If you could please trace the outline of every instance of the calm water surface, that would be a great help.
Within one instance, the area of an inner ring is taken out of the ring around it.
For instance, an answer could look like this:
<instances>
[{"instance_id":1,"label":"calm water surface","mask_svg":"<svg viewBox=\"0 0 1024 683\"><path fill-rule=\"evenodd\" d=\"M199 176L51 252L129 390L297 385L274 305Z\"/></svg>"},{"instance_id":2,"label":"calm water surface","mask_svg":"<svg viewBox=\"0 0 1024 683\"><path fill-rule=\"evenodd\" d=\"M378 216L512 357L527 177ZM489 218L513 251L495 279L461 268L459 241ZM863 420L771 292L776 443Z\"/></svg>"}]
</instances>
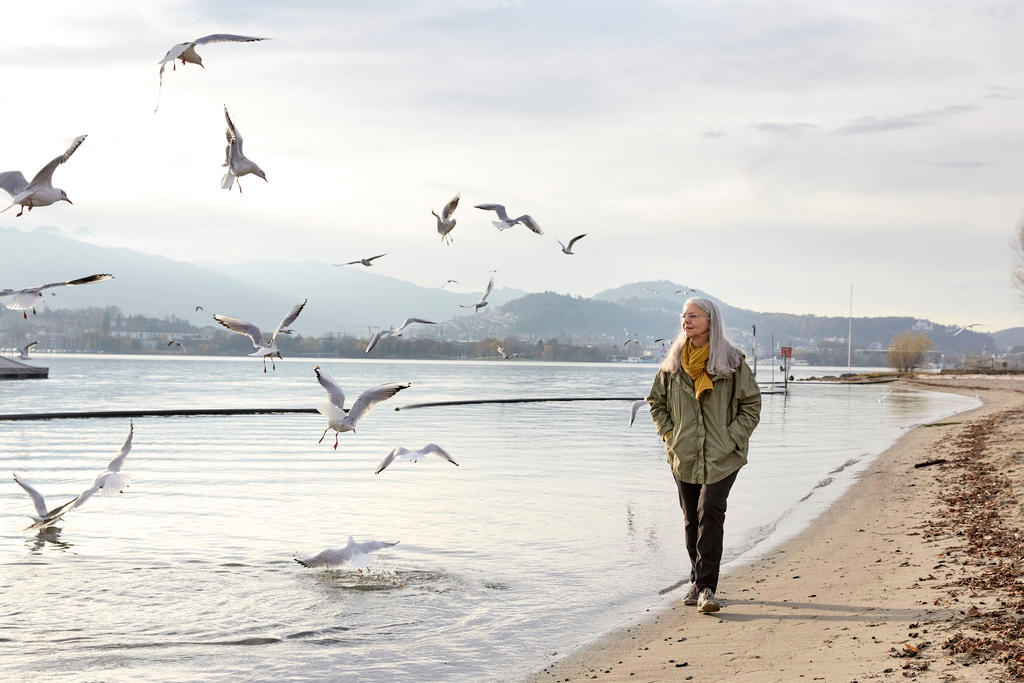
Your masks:
<instances>
[{"instance_id":1,"label":"calm water surface","mask_svg":"<svg viewBox=\"0 0 1024 683\"><path fill-rule=\"evenodd\" d=\"M553 403L427 408L395 412L392 407L425 401L525 396L646 396L657 367L647 364L561 364L518 362L284 361L266 375L257 359L41 356L34 362L50 367L50 380L0 382L2 413L184 407L315 407L324 395L312 373L317 362L340 382L351 400L363 389L387 381L410 381L414 386L381 405L333 450L333 436L317 444L326 423L317 415L141 418L135 421L135 445L125 468L135 479L124 496L93 498L47 534L24 531L32 502L11 479L0 485L0 675L3 679L204 680L356 679L363 680L514 680L540 668L568 644L579 645L678 596L657 594L688 573L676 495L661 443L645 410L628 429L628 403ZM726 559L747 558L803 527L908 427L977 405L976 399L933 392L889 388L801 385L788 396L767 395L749 459L730 496ZM116 453L128 431L127 419L0 422L0 472L18 472L55 504L81 493ZM401 542L377 555L370 572L307 570L292 562L292 555L344 545L348 536ZM430 441L444 445L461 467L436 460L395 464L376 476L376 465L396 444L416 448ZM819 368L796 368L797 376L823 373ZM726 599L733 588L725 578L719 590Z\"/></svg>"}]
</instances>

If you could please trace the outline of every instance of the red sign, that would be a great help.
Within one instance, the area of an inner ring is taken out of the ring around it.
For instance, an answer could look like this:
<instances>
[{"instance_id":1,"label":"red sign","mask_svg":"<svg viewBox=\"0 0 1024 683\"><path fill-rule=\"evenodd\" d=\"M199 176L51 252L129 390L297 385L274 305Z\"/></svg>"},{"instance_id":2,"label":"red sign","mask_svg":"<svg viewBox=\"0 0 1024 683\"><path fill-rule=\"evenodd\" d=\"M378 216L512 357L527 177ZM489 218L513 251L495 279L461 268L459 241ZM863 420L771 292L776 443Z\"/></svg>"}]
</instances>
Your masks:
<instances>
[{"instance_id":1,"label":"red sign","mask_svg":"<svg viewBox=\"0 0 1024 683\"><path fill-rule=\"evenodd\" d=\"M792 358L792 347L781 347L781 358Z\"/></svg>"}]
</instances>

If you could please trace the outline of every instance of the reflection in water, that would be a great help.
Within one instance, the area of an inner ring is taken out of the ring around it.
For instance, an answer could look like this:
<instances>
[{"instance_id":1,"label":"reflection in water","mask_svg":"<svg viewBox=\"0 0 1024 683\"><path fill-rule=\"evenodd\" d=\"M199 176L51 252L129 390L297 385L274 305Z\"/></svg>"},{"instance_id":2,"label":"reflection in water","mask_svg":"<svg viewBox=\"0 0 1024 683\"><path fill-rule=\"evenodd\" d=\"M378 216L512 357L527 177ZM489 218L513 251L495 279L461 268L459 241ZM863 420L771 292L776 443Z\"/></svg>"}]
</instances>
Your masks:
<instances>
[{"instance_id":1,"label":"reflection in water","mask_svg":"<svg viewBox=\"0 0 1024 683\"><path fill-rule=\"evenodd\" d=\"M26 540L26 544L30 551L34 553L38 553L49 543L61 550L66 550L72 547L72 543L60 540L60 535L63 530L59 527L51 526L40 530L34 538L30 540Z\"/></svg>"}]
</instances>

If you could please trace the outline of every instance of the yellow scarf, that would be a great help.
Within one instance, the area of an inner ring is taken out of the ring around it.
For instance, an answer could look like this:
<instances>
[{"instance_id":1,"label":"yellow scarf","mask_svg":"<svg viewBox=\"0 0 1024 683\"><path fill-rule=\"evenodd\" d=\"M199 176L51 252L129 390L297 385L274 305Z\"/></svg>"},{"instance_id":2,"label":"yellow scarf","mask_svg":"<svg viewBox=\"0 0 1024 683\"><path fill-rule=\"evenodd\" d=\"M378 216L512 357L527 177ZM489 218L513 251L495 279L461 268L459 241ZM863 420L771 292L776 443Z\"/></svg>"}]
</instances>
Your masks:
<instances>
[{"instance_id":1,"label":"yellow scarf","mask_svg":"<svg viewBox=\"0 0 1024 683\"><path fill-rule=\"evenodd\" d=\"M699 400L702 394L713 389L713 383L705 369L709 354L709 344L707 343L698 348L694 348L689 340L684 345L681 354L681 365L694 382L696 396Z\"/></svg>"}]
</instances>

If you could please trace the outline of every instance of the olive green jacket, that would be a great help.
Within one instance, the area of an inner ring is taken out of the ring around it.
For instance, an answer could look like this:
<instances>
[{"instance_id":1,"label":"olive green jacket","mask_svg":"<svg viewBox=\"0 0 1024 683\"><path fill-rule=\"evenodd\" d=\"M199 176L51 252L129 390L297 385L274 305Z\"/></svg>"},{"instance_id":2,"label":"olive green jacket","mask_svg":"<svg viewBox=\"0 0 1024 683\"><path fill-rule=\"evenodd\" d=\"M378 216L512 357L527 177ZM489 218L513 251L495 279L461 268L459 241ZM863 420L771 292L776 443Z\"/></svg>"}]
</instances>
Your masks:
<instances>
[{"instance_id":1,"label":"olive green jacket","mask_svg":"<svg viewBox=\"0 0 1024 683\"><path fill-rule=\"evenodd\" d=\"M749 367L743 359L732 373L711 376L714 389L697 400L693 380L682 368L670 374L660 369L647 399L656 428L665 441L666 456L676 479L685 483L708 484L722 480L746 464L749 439L759 420L761 401L760 391Z\"/></svg>"}]
</instances>

